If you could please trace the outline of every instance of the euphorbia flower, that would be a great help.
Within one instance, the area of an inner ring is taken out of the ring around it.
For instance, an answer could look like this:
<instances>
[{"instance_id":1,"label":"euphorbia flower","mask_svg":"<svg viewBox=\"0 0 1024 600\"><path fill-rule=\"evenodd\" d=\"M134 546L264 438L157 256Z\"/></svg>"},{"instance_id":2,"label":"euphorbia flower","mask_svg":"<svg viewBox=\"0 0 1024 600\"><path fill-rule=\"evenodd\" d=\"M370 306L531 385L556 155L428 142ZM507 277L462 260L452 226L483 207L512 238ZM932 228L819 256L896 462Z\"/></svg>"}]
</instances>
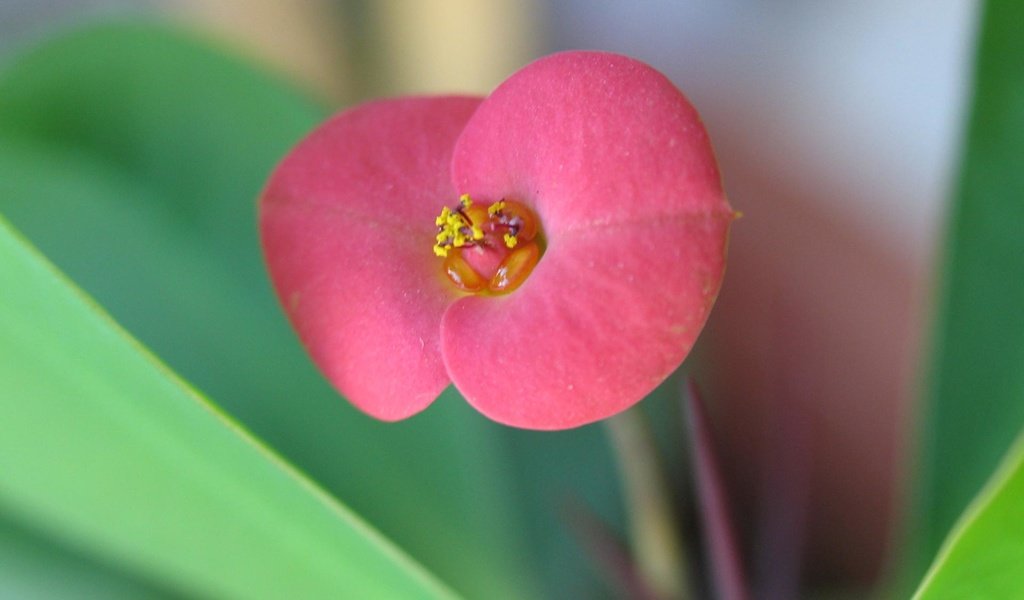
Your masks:
<instances>
[{"instance_id":1,"label":"euphorbia flower","mask_svg":"<svg viewBox=\"0 0 1024 600\"><path fill-rule=\"evenodd\" d=\"M483 414L505 424L534 429L569 428L605 418L635 404L680 365L703 326L722 279L728 228L734 216L724 197L709 140L694 108L663 75L636 60L604 52L566 52L538 60L510 77L488 97L421 97L371 102L335 116L298 145L275 170L261 198L261 236L270 273L281 302L314 361L339 391L361 410L383 420L399 420L425 409L450 382Z\"/></svg>"}]
</instances>

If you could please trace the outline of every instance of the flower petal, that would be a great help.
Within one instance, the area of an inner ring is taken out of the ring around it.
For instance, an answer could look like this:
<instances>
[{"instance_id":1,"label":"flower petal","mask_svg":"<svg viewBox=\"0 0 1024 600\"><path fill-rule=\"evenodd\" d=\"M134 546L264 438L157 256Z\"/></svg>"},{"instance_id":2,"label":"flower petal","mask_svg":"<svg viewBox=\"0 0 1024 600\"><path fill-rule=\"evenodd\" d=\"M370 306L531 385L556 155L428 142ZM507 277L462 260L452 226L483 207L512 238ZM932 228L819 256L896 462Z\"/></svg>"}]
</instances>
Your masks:
<instances>
[{"instance_id":1,"label":"flower petal","mask_svg":"<svg viewBox=\"0 0 1024 600\"><path fill-rule=\"evenodd\" d=\"M515 74L483 101L456 144L451 172L456 189L486 202L510 197L536 208L547 242L547 251L522 287L506 297L460 299L446 312L442 325L442 352L452 380L468 401L492 419L511 425L539 429L569 428L608 417L641 399L678 367L697 337L720 286L724 268L726 236L733 214L723 195L712 149L696 112L668 79L642 63L619 55L593 52L568 52L541 59Z\"/></svg>"},{"instance_id":2,"label":"flower petal","mask_svg":"<svg viewBox=\"0 0 1024 600\"><path fill-rule=\"evenodd\" d=\"M423 410L449 383L439 350L439 325L443 312L455 296L445 281L431 250L436 229L433 221L440 207L458 199L449 177L453 144L480 100L454 97L409 99L369 103L335 117L311 134L278 166L262 196L260 220L262 241L268 267L279 298L312 358L335 387L360 409L379 419L398 420Z\"/></svg>"},{"instance_id":3,"label":"flower petal","mask_svg":"<svg viewBox=\"0 0 1024 600\"><path fill-rule=\"evenodd\" d=\"M725 260L725 244L730 219L694 215L643 223L594 226L550 236L547 252L523 286L507 296L461 298L447 310L442 323L442 352L452 381L469 402L489 418L510 425L534 429L558 429L574 427L611 416L640 400L677 368L697 338L720 286Z\"/></svg>"},{"instance_id":4,"label":"flower petal","mask_svg":"<svg viewBox=\"0 0 1024 600\"><path fill-rule=\"evenodd\" d=\"M695 110L666 77L643 63L620 55L596 52L564 52L538 60L507 79L479 106L456 145L452 171L456 189L487 201L510 197L534 206L549 237L565 229L688 214L731 214L722 192L718 171L708 138Z\"/></svg>"}]
</instances>

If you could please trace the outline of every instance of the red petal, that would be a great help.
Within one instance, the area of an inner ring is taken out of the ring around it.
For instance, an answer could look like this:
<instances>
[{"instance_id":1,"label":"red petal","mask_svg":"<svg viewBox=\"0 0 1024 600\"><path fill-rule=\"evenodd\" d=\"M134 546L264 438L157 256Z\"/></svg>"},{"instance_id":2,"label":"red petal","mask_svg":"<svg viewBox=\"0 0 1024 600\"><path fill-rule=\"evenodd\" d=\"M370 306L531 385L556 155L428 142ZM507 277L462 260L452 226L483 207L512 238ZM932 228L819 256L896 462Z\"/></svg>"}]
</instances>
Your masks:
<instances>
[{"instance_id":1,"label":"red petal","mask_svg":"<svg viewBox=\"0 0 1024 600\"><path fill-rule=\"evenodd\" d=\"M488 202L508 196L536 207L547 235L554 236L563 229L686 214L731 214L722 192L716 163L705 131L695 110L667 78L647 65L624 56L595 52L565 52L538 60L507 79L480 106L457 143L453 160L453 178L459 191Z\"/></svg>"},{"instance_id":2,"label":"red petal","mask_svg":"<svg viewBox=\"0 0 1024 600\"><path fill-rule=\"evenodd\" d=\"M539 60L512 76L479 106L456 145L452 172L457 190L485 202L509 197L536 208L549 246L525 285L506 297L466 297L449 308L442 325L442 352L453 382L473 405L492 419L511 425L539 429L569 428L608 417L637 402L680 365L698 335L719 288L724 268L726 236L733 214L724 198L710 143L694 109L665 77L642 63L617 55L589 52L568 52Z\"/></svg>"},{"instance_id":3,"label":"red petal","mask_svg":"<svg viewBox=\"0 0 1024 600\"><path fill-rule=\"evenodd\" d=\"M262 197L260 221L262 241L271 277L279 297L306 348L325 375L352 403L376 418L397 421L427 407L449 382L439 351L439 323L454 294L445 281L431 248L436 230L434 219L441 206L453 203L458 197L450 182L449 169L453 144L480 100L471 98L424 98L369 103L329 120L295 148L275 171Z\"/></svg>"},{"instance_id":4,"label":"red petal","mask_svg":"<svg viewBox=\"0 0 1024 600\"><path fill-rule=\"evenodd\" d=\"M585 228L551 238L547 252L523 286L505 297L464 297L449 308L442 321L442 352L453 382L471 404L491 419L510 425L534 429L562 429L586 424L621 412L648 394L682 362L700 331L719 288L724 264L724 249L728 220L700 217L681 217L660 222Z\"/></svg>"}]
</instances>

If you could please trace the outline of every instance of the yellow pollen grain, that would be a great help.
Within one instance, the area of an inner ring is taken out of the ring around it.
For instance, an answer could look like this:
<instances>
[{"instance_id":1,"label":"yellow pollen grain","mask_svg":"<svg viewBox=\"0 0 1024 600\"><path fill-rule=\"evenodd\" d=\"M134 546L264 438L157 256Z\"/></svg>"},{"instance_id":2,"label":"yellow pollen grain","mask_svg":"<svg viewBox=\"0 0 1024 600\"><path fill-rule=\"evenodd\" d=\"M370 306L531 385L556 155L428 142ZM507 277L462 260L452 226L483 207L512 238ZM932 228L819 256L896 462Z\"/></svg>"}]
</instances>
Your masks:
<instances>
[{"instance_id":1,"label":"yellow pollen grain","mask_svg":"<svg viewBox=\"0 0 1024 600\"><path fill-rule=\"evenodd\" d=\"M469 194L464 194L460 196L460 203L464 208L468 208L472 205L472 201Z\"/></svg>"},{"instance_id":2,"label":"yellow pollen grain","mask_svg":"<svg viewBox=\"0 0 1024 600\"><path fill-rule=\"evenodd\" d=\"M505 201L498 201L489 206L488 211L489 216L493 216L498 213L502 211L505 207Z\"/></svg>"},{"instance_id":3,"label":"yellow pollen grain","mask_svg":"<svg viewBox=\"0 0 1024 600\"><path fill-rule=\"evenodd\" d=\"M441 214L435 219L435 224L438 226L442 226L449 220L451 213L450 209L446 206L442 208Z\"/></svg>"},{"instance_id":4,"label":"yellow pollen grain","mask_svg":"<svg viewBox=\"0 0 1024 600\"><path fill-rule=\"evenodd\" d=\"M517 245L518 241L517 237L509 233L504 233L504 242L509 249L513 248Z\"/></svg>"}]
</instances>

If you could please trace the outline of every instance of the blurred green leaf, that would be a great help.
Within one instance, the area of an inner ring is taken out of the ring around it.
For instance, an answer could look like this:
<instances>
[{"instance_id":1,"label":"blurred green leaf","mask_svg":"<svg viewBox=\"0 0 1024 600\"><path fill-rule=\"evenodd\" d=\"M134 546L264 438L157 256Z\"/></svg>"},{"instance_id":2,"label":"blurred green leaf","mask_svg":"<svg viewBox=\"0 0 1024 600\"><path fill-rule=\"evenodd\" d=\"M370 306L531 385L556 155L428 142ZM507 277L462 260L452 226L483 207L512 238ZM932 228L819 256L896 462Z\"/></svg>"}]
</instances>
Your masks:
<instances>
[{"instance_id":1,"label":"blurred green leaf","mask_svg":"<svg viewBox=\"0 0 1024 600\"><path fill-rule=\"evenodd\" d=\"M287 149L324 117L324 111L285 84L193 37L150 24L113 24L72 32L19 57L0 77L0 210L65 272L177 372L221 403L224 409L454 587L471 596L494 598L535 597L535 570L530 565L524 513L514 496L515 474L510 473L502 427L486 421L450 391L423 415L397 425L375 422L350 407L325 384L299 346L268 286L256 236L255 200L266 176Z\"/></svg>"},{"instance_id":2,"label":"blurred green leaf","mask_svg":"<svg viewBox=\"0 0 1024 600\"><path fill-rule=\"evenodd\" d=\"M138 570L191 595L217 597L372 597L447 598L452 594L335 501L260 444L151 357L0 221L0 349L0 420L4 425L0 440L0 503L5 511L105 557Z\"/></svg>"},{"instance_id":3,"label":"blurred green leaf","mask_svg":"<svg viewBox=\"0 0 1024 600\"><path fill-rule=\"evenodd\" d=\"M141 600L176 597L145 582L134 579L114 568L61 546L0 516L0 597L22 600L88 600L97 598Z\"/></svg>"},{"instance_id":4,"label":"blurred green leaf","mask_svg":"<svg viewBox=\"0 0 1024 600\"><path fill-rule=\"evenodd\" d=\"M572 430L559 432L530 431L505 428L495 432L497 439L508 448L506 474L513 482L519 508L530 515L520 531L527 541L532 565L545 584L546 598L586 598L592 600L611 597L605 574L598 571L602 566L592 562L590 555L581 544L587 543L570 528L572 508L581 501L604 520L610 522L618 532L624 532L624 509L621 503L621 486L603 425L599 423Z\"/></svg>"},{"instance_id":5,"label":"blurred green leaf","mask_svg":"<svg viewBox=\"0 0 1024 600\"><path fill-rule=\"evenodd\" d=\"M1000 600L1024 597L1024 577L1020 568L1024 563L1024 437L1020 437L993 478L968 509L950 535L927 576L915 595L915 600Z\"/></svg>"},{"instance_id":6,"label":"blurred green leaf","mask_svg":"<svg viewBox=\"0 0 1024 600\"><path fill-rule=\"evenodd\" d=\"M577 429L559 432L540 432L502 428L498 432L509 450L509 462L516 480L517 499L531 517L523 531L530 543L530 553L545 584L549 598L615 598L606 566L593 560L601 548L584 548L589 542L578 527L580 507L592 512L617 535L627 534L626 510L623 504L624 489L618 463L611 447L606 423L596 423ZM680 410L680 377L673 375L646 398L639 407L651 419L660 457L670 489L686 489L688 472Z\"/></svg>"},{"instance_id":7,"label":"blurred green leaf","mask_svg":"<svg viewBox=\"0 0 1024 600\"><path fill-rule=\"evenodd\" d=\"M1024 245L1024 167L1024 38L1019 27L1024 21L1024 4L1013 0L994 0L984 5L975 76L975 93L968 127L958 190L950 215L942 283L939 292L925 407L927 414L921 431L924 447L918 548L929 561L952 524L988 477L1024 423Z\"/></svg>"}]
</instances>

